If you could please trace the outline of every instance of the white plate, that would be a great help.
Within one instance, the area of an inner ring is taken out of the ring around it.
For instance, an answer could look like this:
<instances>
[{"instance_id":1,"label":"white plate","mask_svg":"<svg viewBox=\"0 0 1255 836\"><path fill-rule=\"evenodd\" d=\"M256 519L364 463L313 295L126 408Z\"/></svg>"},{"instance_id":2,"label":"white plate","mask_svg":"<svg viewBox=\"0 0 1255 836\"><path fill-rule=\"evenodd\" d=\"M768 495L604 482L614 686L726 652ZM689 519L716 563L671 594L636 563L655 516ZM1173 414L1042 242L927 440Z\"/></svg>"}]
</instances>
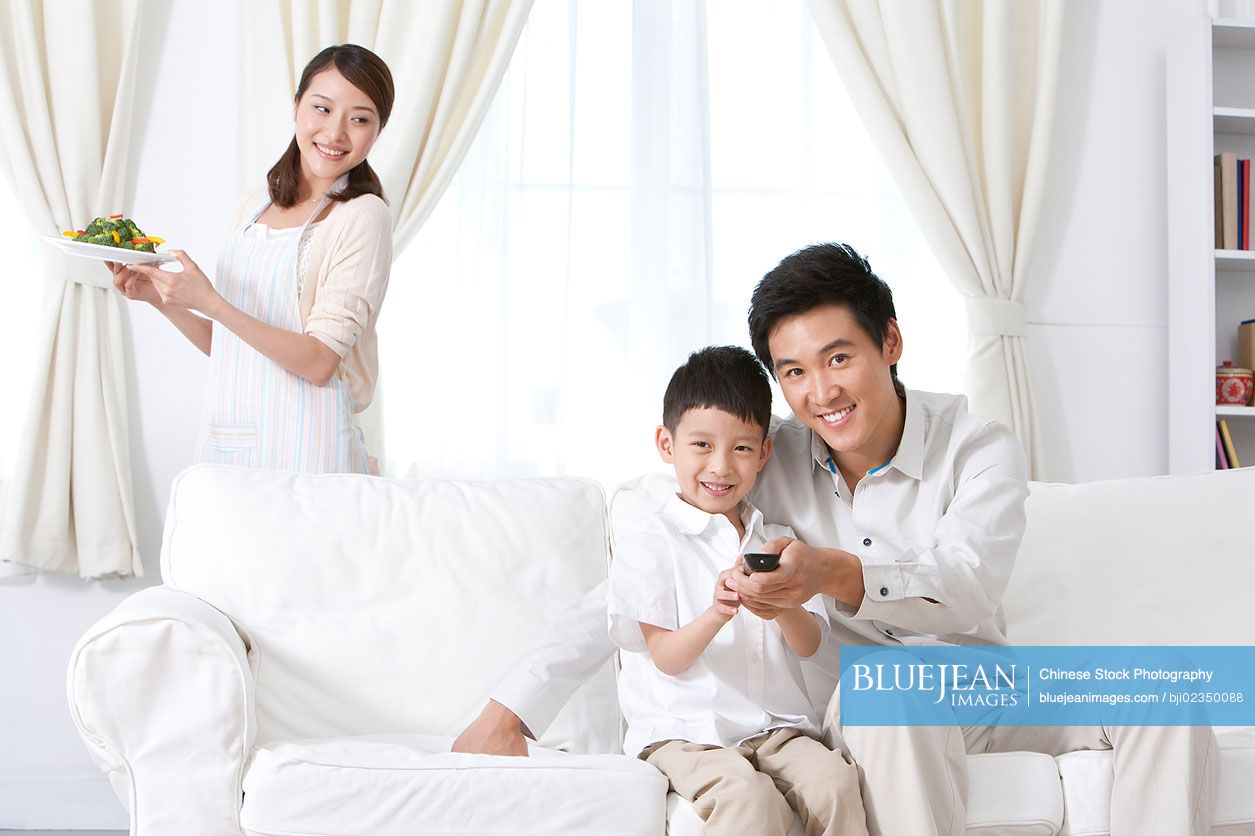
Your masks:
<instances>
[{"instance_id":1,"label":"white plate","mask_svg":"<svg viewBox=\"0 0 1255 836\"><path fill-rule=\"evenodd\" d=\"M141 251L129 250L77 241L64 236L55 236L47 235L42 238L68 254L103 261L110 261L123 264L153 264L176 260L173 256L165 253L150 253Z\"/></svg>"}]
</instances>

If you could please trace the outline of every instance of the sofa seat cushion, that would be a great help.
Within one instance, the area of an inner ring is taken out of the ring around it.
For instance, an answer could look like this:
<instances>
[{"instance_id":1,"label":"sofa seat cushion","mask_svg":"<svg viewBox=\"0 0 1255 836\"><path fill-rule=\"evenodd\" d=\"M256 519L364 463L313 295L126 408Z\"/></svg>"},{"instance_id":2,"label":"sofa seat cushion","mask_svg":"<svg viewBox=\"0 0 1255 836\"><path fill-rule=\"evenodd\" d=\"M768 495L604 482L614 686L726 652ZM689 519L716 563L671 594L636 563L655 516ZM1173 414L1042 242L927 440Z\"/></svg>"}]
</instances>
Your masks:
<instances>
[{"instance_id":1,"label":"sofa seat cushion","mask_svg":"<svg viewBox=\"0 0 1255 836\"><path fill-rule=\"evenodd\" d=\"M245 775L241 826L248 836L373 836L428 834L490 836L494 834L616 834L620 836L658 836L664 829L666 779L645 762L619 755L573 755L535 747L527 759L450 753L451 738L416 735L381 735L344 738L273 742L256 748Z\"/></svg>"},{"instance_id":2,"label":"sofa seat cushion","mask_svg":"<svg viewBox=\"0 0 1255 836\"><path fill-rule=\"evenodd\" d=\"M1045 754L1026 752L1010 752L972 755L968 756L969 786L966 833L984 836L1030 836L1054 836L1064 820L1064 801L1055 759Z\"/></svg>"},{"instance_id":3,"label":"sofa seat cushion","mask_svg":"<svg viewBox=\"0 0 1255 836\"><path fill-rule=\"evenodd\" d=\"M1107 836L1110 832L1110 804L1113 781L1112 752L1107 750L1073 752L1056 757L1066 800L1067 816L1059 836ZM1221 768L1212 831L1213 836L1252 836L1255 832L1255 794L1250 793L1250 787L1255 784L1255 730L1236 730L1217 734L1221 755Z\"/></svg>"},{"instance_id":4,"label":"sofa seat cushion","mask_svg":"<svg viewBox=\"0 0 1255 836\"><path fill-rule=\"evenodd\" d=\"M1054 836L1063 820L1063 802L1055 760L1045 754L1017 752L1013 753L972 755L968 758L970 782L967 833L989 836ZM672 792L668 798L668 836L702 836L703 823L691 805ZM804 832L797 814L788 836L801 836Z\"/></svg>"}]
</instances>

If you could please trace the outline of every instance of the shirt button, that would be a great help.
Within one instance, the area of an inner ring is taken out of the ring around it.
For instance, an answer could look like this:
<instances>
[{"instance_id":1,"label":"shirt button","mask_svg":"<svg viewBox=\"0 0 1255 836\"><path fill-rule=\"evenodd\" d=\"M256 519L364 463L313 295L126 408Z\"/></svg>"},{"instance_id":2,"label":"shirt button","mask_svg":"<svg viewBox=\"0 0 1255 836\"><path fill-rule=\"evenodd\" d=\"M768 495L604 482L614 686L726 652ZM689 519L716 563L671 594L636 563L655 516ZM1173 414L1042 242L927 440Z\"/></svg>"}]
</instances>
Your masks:
<instances>
[{"instance_id":1,"label":"shirt button","mask_svg":"<svg viewBox=\"0 0 1255 836\"><path fill-rule=\"evenodd\" d=\"M864 538L862 542L864 546L871 546L872 542L871 538Z\"/></svg>"},{"instance_id":2,"label":"shirt button","mask_svg":"<svg viewBox=\"0 0 1255 836\"><path fill-rule=\"evenodd\" d=\"M879 591L879 592L882 597L886 597L889 591L887 587L882 586Z\"/></svg>"},{"instance_id":3,"label":"shirt button","mask_svg":"<svg viewBox=\"0 0 1255 836\"><path fill-rule=\"evenodd\" d=\"M893 636L894 634L892 630L890 629L885 629L885 634L889 636Z\"/></svg>"}]
</instances>

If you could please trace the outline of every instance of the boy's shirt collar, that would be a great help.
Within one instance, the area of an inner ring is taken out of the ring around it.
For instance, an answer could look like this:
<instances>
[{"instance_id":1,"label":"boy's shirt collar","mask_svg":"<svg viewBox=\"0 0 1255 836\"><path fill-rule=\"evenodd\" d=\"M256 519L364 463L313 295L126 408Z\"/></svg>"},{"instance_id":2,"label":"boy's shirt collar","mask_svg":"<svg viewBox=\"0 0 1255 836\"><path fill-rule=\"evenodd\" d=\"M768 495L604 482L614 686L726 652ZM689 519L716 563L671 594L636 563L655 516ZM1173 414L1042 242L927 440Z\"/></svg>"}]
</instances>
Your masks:
<instances>
[{"instance_id":1,"label":"boy's shirt collar","mask_svg":"<svg viewBox=\"0 0 1255 836\"><path fill-rule=\"evenodd\" d=\"M722 518L723 514L711 514L686 502L678 493L672 493L662 508L663 514L670 520L685 534L696 535L705 532L709 526L713 524L716 518ZM757 532L760 536L764 535L762 514L749 500L742 500L739 507L742 522L747 534Z\"/></svg>"},{"instance_id":2,"label":"boy's shirt collar","mask_svg":"<svg viewBox=\"0 0 1255 836\"><path fill-rule=\"evenodd\" d=\"M892 466L900 472L918 481L923 480L923 464L925 448L925 430L926 420L923 412L923 408L908 390L905 399L905 418L903 434L897 450L892 458L882 466L869 472L876 472L887 466ZM835 463L826 444L817 432L810 430L813 457L812 470L817 466L835 473Z\"/></svg>"}]
</instances>

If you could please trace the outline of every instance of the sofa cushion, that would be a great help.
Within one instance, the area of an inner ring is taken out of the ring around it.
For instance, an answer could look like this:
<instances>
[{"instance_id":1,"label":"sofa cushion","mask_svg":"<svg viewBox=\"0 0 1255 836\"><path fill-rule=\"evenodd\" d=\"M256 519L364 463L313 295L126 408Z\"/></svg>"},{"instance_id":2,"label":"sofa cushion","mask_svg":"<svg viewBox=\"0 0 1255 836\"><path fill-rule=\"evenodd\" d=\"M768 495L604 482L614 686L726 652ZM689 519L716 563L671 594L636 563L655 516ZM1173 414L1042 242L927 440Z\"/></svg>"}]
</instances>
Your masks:
<instances>
[{"instance_id":1,"label":"sofa cushion","mask_svg":"<svg viewBox=\"0 0 1255 836\"><path fill-rule=\"evenodd\" d=\"M1027 528L1003 602L1011 643L1029 645L1188 645L1248 644L1255 640L1255 610L1238 591L1255 588L1255 561L1249 560L1249 516L1255 504L1255 467L1191 475L1115 480L1072 485L1031 483L1027 509ZM1188 567L1188 580L1183 582L1183 567Z\"/></svg>"},{"instance_id":2,"label":"sofa cushion","mask_svg":"<svg viewBox=\"0 0 1255 836\"><path fill-rule=\"evenodd\" d=\"M1105 750L1073 752L1056 757L1068 813L1059 836L1107 836L1110 832L1110 802L1113 783L1112 751ZM1216 836L1250 836L1255 833L1255 796L1248 790L1255 782L1255 730L1240 730L1217 734L1221 752L1221 766L1212 832Z\"/></svg>"},{"instance_id":3,"label":"sofa cushion","mask_svg":"<svg viewBox=\"0 0 1255 836\"><path fill-rule=\"evenodd\" d=\"M455 735L475 716L491 691L556 614L605 578L608 554L603 491L594 481L549 479L479 482L390 480L359 475L311 475L204 465L186 470L174 481L162 549L162 574L167 585L191 593L222 611L252 636L257 652L257 741L348 736L384 732ZM612 670L609 664L576 696L541 739L547 746L585 752L620 752L620 722Z\"/></svg>"},{"instance_id":4,"label":"sofa cushion","mask_svg":"<svg viewBox=\"0 0 1255 836\"><path fill-rule=\"evenodd\" d=\"M1064 801L1055 760L1046 754L1024 752L972 755L968 757L969 781L967 833L983 836L1019 835L1050 836L1056 833L1064 818Z\"/></svg>"},{"instance_id":5,"label":"sofa cushion","mask_svg":"<svg viewBox=\"0 0 1255 836\"><path fill-rule=\"evenodd\" d=\"M241 826L248 836L411 836L422 833L455 836L602 834L609 836L659 836L664 828L666 779L647 763L620 755L572 755L534 747L529 758L450 754L451 738L414 735L383 735L335 739L274 742L257 748L245 775Z\"/></svg>"}]
</instances>

